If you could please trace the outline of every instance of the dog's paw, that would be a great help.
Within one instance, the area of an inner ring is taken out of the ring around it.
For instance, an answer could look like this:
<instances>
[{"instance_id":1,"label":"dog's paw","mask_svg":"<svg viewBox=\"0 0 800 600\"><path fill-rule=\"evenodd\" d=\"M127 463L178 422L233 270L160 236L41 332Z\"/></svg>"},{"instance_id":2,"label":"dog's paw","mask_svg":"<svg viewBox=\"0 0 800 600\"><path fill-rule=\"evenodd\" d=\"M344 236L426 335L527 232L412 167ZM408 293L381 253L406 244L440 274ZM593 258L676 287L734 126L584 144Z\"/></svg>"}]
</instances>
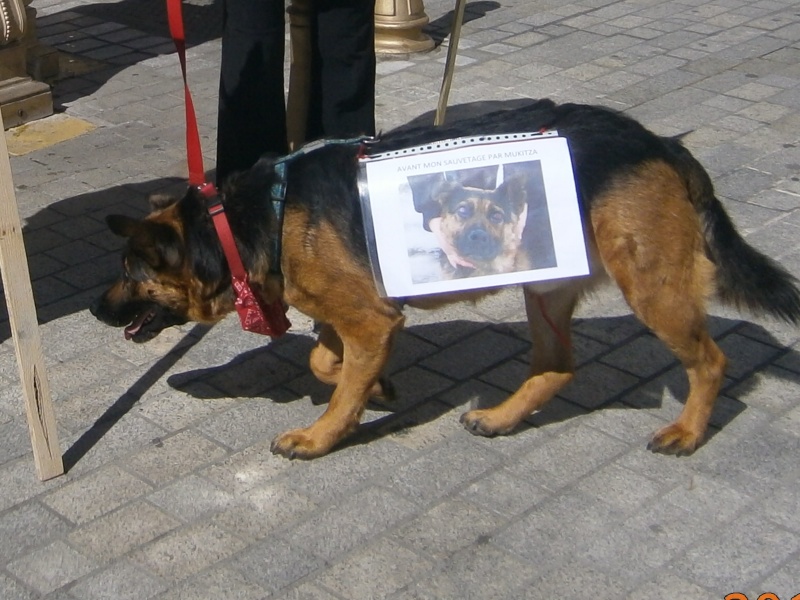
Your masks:
<instances>
[{"instance_id":1,"label":"dog's paw","mask_svg":"<svg viewBox=\"0 0 800 600\"><path fill-rule=\"evenodd\" d=\"M675 422L657 431L653 436L647 446L648 449L654 452L679 456L687 456L693 453L702 440L702 436L688 430Z\"/></svg>"},{"instance_id":2,"label":"dog's paw","mask_svg":"<svg viewBox=\"0 0 800 600\"><path fill-rule=\"evenodd\" d=\"M326 454L330 449L330 445L322 444L314 437L309 434L308 429L295 429L278 435L273 440L270 447L271 453L290 459L312 459Z\"/></svg>"},{"instance_id":3,"label":"dog's paw","mask_svg":"<svg viewBox=\"0 0 800 600\"><path fill-rule=\"evenodd\" d=\"M490 437L491 436L507 434L514 428L515 424L509 425L506 423L498 423L491 412L487 410L472 410L461 415L460 420L463 426L472 434Z\"/></svg>"}]
</instances>

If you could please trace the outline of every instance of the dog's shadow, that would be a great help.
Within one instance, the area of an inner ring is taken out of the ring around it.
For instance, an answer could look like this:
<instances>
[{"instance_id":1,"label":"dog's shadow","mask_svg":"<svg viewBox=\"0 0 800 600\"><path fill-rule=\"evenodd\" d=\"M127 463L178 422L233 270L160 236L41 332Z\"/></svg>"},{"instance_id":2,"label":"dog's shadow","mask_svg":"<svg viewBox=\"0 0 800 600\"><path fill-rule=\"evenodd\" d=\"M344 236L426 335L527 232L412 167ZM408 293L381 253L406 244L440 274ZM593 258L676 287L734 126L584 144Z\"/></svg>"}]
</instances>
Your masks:
<instances>
[{"instance_id":1,"label":"dog's shadow","mask_svg":"<svg viewBox=\"0 0 800 600\"><path fill-rule=\"evenodd\" d=\"M460 406L485 407L498 403L515 390L526 377L528 356L527 323L488 324L470 321L452 321L410 326L397 337L397 352L386 371L397 387L397 398L391 402L370 402L370 410L385 413L365 425L346 445L365 443L374 438L423 425ZM665 398L684 399L689 389L684 369L663 345L632 316L576 319L573 330L577 371L575 381L539 412L524 421L516 431L555 424L592 411L627 409L661 409ZM307 356L314 344L312 337L287 335L274 346L270 345L244 353L226 364L175 374L167 379L169 385L194 397L204 399L228 397L253 398L284 402L307 398L317 405L328 401L332 388L317 381L303 364L305 375L266 388L263 375L275 370L274 351L281 353L281 344L292 345L292 357ZM800 375L779 366L785 363L800 364L800 354L782 345L760 325L713 316L709 322L713 335L730 359L728 374L711 418L708 438L712 437L747 409L746 396L756 388L759 375L767 371L800 384ZM498 360L474 360L491 352ZM437 340L447 340L447 346L437 345ZM464 365L477 365L473 371Z\"/></svg>"}]
</instances>

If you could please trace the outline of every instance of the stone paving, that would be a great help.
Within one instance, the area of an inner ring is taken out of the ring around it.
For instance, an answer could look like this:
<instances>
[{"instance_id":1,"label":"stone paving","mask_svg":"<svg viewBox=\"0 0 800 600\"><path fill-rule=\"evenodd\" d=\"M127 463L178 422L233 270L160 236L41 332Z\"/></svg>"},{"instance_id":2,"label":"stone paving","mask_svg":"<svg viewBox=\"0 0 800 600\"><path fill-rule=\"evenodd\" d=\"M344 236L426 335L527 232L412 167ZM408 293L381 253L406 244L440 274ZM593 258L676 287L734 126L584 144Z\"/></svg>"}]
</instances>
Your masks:
<instances>
[{"instance_id":1,"label":"stone paving","mask_svg":"<svg viewBox=\"0 0 800 600\"><path fill-rule=\"evenodd\" d=\"M370 406L363 431L348 446L313 462L291 462L269 454L269 440L285 428L311 423L330 391L312 378L305 363L314 337L310 320L292 312L292 332L274 343L239 330L235 317L211 329L193 324L168 331L146 345L133 345L92 318L85 308L117 269L120 242L107 232L102 218L112 212L143 215L148 192L183 190L186 176L181 79L159 2L148 1L36 0L40 40L61 51L65 75L53 84L59 117L88 121L91 133L11 158L67 474L42 484L35 476L7 318L0 323L0 597L6 600L347 599L718 599L737 591L752 599L768 591L785 600L800 592L800 354L798 329L712 307L711 328L731 362L708 441L692 458L651 455L644 447L651 432L678 414L687 383L673 357L634 319L614 291L601 291L584 303L575 327L579 372L573 385L515 435L494 439L471 437L457 422L466 405L500 399L522 381L528 352L522 302L513 290L488 301L432 313L410 311L390 368L400 397L393 407ZM468 5L451 99L449 117L531 96L597 103L628 111L662 134L680 134L713 175L722 200L747 239L800 275L800 8L789 0L472 0ZM377 102L379 124L384 130L412 119L431 120L438 96L454 2L425 2L437 48L429 54L380 58ZM219 38L214 0L188 1L189 69L208 167L213 167Z\"/></svg>"}]
</instances>

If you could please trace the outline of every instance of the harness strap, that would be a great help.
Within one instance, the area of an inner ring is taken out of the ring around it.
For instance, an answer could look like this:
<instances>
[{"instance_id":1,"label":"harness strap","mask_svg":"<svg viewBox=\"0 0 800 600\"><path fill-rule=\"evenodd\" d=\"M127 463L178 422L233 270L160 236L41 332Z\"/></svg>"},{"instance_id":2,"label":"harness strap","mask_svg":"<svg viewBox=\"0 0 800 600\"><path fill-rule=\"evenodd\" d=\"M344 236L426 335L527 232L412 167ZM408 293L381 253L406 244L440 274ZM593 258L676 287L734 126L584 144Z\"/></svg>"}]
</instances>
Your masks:
<instances>
[{"instance_id":1,"label":"harness strap","mask_svg":"<svg viewBox=\"0 0 800 600\"><path fill-rule=\"evenodd\" d=\"M274 167L275 176L270 191L270 199L277 222L277 228L272 243L272 252L270 258L270 273L275 274L280 274L280 260L282 245L282 238L284 210L287 186L287 168L289 163L300 157L328 146L358 145L362 147L367 144L376 142L376 138L369 136L363 136L354 138L336 138L316 140L304 145L297 150L275 160Z\"/></svg>"}]
</instances>

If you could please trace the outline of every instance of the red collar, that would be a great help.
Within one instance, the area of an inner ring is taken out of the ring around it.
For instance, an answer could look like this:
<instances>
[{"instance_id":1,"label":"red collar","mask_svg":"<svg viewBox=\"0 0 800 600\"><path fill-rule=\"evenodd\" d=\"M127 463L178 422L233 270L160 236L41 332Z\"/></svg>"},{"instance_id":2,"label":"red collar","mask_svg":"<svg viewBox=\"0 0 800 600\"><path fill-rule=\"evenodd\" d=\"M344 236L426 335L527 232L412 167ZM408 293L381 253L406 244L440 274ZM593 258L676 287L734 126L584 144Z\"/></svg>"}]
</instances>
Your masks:
<instances>
[{"instance_id":1,"label":"red collar","mask_svg":"<svg viewBox=\"0 0 800 600\"><path fill-rule=\"evenodd\" d=\"M253 290L229 225L222 199L213 183L206 183L196 188L207 201L207 209L211 217L231 272L232 286L236 296L235 307L244 330L276 337L283 335L291 325L285 314L285 306L279 298L267 305Z\"/></svg>"}]
</instances>

